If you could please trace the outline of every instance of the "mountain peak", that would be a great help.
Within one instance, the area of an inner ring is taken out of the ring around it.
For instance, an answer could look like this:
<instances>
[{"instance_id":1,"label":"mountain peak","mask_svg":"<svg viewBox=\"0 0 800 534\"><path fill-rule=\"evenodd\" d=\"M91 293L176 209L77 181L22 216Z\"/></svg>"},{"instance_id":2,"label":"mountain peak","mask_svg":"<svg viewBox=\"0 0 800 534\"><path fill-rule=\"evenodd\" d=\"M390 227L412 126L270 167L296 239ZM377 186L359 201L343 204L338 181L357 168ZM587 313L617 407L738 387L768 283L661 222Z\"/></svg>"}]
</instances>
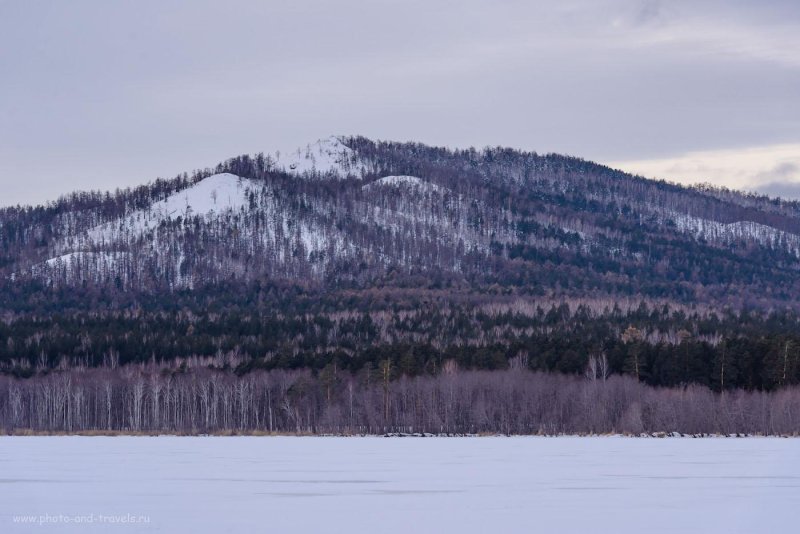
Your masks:
<instances>
[{"instance_id":1,"label":"mountain peak","mask_svg":"<svg viewBox=\"0 0 800 534\"><path fill-rule=\"evenodd\" d=\"M284 154L279 152L276 155L276 168L281 169L288 173L303 177L333 177L337 176L344 177L351 176L360 178L365 168L363 164L359 162L353 149L344 143L345 137L333 135L326 138L320 139L305 146Z\"/></svg>"}]
</instances>

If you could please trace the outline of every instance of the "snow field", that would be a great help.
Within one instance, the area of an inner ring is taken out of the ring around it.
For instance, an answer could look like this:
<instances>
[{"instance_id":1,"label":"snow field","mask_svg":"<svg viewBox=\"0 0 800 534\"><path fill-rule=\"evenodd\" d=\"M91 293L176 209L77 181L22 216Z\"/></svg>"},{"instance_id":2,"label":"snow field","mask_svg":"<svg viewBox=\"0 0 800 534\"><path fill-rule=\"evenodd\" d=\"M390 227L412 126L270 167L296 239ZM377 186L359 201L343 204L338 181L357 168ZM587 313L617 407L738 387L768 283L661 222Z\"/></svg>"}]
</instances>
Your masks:
<instances>
[{"instance_id":1,"label":"snow field","mask_svg":"<svg viewBox=\"0 0 800 534\"><path fill-rule=\"evenodd\" d=\"M363 438L295 437L0 437L0 532L44 531L41 526L13 522L18 515L125 514L149 517L149 524L108 525L60 524L52 532L353 532L419 533L550 532L636 533L640 532L729 533L791 531L800 499L800 441L793 439L744 438L685 438L645 439L614 437Z\"/></svg>"}]
</instances>

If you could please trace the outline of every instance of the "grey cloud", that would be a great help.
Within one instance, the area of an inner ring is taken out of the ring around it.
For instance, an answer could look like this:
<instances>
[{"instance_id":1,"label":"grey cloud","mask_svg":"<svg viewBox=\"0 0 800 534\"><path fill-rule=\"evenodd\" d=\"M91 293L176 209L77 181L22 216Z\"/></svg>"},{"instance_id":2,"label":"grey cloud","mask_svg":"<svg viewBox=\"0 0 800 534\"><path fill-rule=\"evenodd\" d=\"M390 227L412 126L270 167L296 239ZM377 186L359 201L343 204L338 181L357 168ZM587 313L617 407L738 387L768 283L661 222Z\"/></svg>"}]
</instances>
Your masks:
<instances>
[{"instance_id":1,"label":"grey cloud","mask_svg":"<svg viewBox=\"0 0 800 534\"><path fill-rule=\"evenodd\" d=\"M758 174L756 182L763 183L755 189L759 192L772 196L776 196L791 199L800 199L800 166L794 163L789 162L785 162L775 166L772 170Z\"/></svg>"},{"instance_id":2,"label":"grey cloud","mask_svg":"<svg viewBox=\"0 0 800 534\"><path fill-rule=\"evenodd\" d=\"M635 22L639 24L644 24L658 22L661 18L663 14L662 7L662 2L659 0L643 0L638 8L638 11L635 18Z\"/></svg>"},{"instance_id":3,"label":"grey cloud","mask_svg":"<svg viewBox=\"0 0 800 534\"><path fill-rule=\"evenodd\" d=\"M756 181L761 182L767 182L774 181L778 183L785 181L796 176L800 179L800 169L797 164L790 162L784 162L777 165L769 171L761 173L756 177Z\"/></svg>"},{"instance_id":4,"label":"grey cloud","mask_svg":"<svg viewBox=\"0 0 800 534\"><path fill-rule=\"evenodd\" d=\"M800 200L800 182L773 182L757 187L756 192L767 195L771 197L777 197L794 200Z\"/></svg>"},{"instance_id":5,"label":"grey cloud","mask_svg":"<svg viewBox=\"0 0 800 534\"><path fill-rule=\"evenodd\" d=\"M588 0L558 2L450 0L440 2L373 0L267 2L252 0L138 3L96 1L0 3L0 205L44 200L76 188L114 188L209 165L235 154L298 146L333 133L358 133L377 138L420 141L451 146L499 144L534 150L563 152L603 161L665 157L682 152L798 141L800 67L789 52L800 42L800 14L793 2Z\"/></svg>"}]
</instances>

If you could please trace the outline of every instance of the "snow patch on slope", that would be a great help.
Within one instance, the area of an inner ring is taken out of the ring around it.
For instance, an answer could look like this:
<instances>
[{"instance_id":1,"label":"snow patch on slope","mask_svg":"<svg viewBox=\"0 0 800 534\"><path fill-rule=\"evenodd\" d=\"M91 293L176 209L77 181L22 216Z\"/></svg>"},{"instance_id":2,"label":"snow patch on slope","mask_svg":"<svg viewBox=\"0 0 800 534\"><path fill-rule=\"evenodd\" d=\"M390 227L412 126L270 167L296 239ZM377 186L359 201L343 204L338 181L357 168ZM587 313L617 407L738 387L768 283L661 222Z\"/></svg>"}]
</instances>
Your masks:
<instances>
[{"instance_id":1,"label":"snow patch on slope","mask_svg":"<svg viewBox=\"0 0 800 534\"><path fill-rule=\"evenodd\" d=\"M343 143L340 137L332 136L285 154L279 152L276 156L276 167L292 174L305 177L334 175L343 177L352 176L360 178L366 169L364 163L358 162L355 152Z\"/></svg>"},{"instance_id":2,"label":"snow patch on slope","mask_svg":"<svg viewBox=\"0 0 800 534\"><path fill-rule=\"evenodd\" d=\"M188 188L171 195L166 199L152 206L151 210L171 215L180 212L184 215L190 211L192 215L208 215L215 212L219 213L228 210L237 210L248 205L247 194L248 190L258 186L255 182L227 173L221 173L204 179Z\"/></svg>"},{"instance_id":3,"label":"snow patch on slope","mask_svg":"<svg viewBox=\"0 0 800 534\"><path fill-rule=\"evenodd\" d=\"M381 187L389 187L410 190L423 193L445 193L448 189L433 183L426 181L419 177L406 175L395 175L384 177L361 187L364 190L374 190Z\"/></svg>"},{"instance_id":4,"label":"snow patch on slope","mask_svg":"<svg viewBox=\"0 0 800 534\"><path fill-rule=\"evenodd\" d=\"M192 216L211 217L228 212L237 212L249 205L249 195L251 191L260 190L261 186L255 182L229 173L223 173L208 177L185 189L177 192L143 210L138 210L120 219L90 229L87 233L88 240L95 243L116 241L124 234L130 237L138 237L159 226L163 221Z\"/></svg>"},{"instance_id":5,"label":"snow patch on slope","mask_svg":"<svg viewBox=\"0 0 800 534\"><path fill-rule=\"evenodd\" d=\"M690 215L683 213L673 212L666 216L667 220L671 220L678 229L699 239L704 239L708 241L726 244L743 240L755 242L762 246L778 249L783 248L796 256L800 257L800 236L795 235L763 224L751 221L739 221L731 223L723 223Z\"/></svg>"},{"instance_id":6,"label":"snow patch on slope","mask_svg":"<svg viewBox=\"0 0 800 534\"><path fill-rule=\"evenodd\" d=\"M182 217L199 217L209 220L231 213L237 213L249 206L251 192L261 191L262 186L256 182L227 173L210 176L180 191L174 193L144 209L137 210L117 219L94 227L81 234L71 235L60 241L54 248L54 257L32 267L33 274L56 270L66 274L69 280L75 273L89 271L101 273L119 272L127 257L127 253L119 250L96 250L100 248L126 249L129 244L156 232L162 223Z\"/></svg>"},{"instance_id":7,"label":"snow patch on slope","mask_svg":"<svg viewBox=\"0 0 800 534\"><path fill-rule=\"evenodd\" d=\"M107 266L111 266L115 264L116 260L125 256L126 252L113 252L103 251L101 252L71 252L45 261L44 265L51 268L60 267L68 267L77 263L86 262L101 263Z\"/></svg>"},{"instance_id":8,"label":"snow patch on slope","mask_svg":"<svg viewBox=\"0 0 800 534\"><path fill-rule=\"evenodd\" d=\"M251 267L242 258L256 258L269 264L275 276L321 276L330 260L353 255L356 246L338 229L329 227L324 223L325 213L301 216L266 184L229 174L217 174L202 180L147 207L63 239L54 248L50 259L31 267L32 274L46 279L79 280L87 272L93 273L87 278L103 281L118 277L123 283L140 273L157 269L171 276L175 287L192 287L197 269L213 270L212 265L227 276L244 272ZM196 246L195 225L173 224L180 217L195 217L201 220L203 238L214 243L225 243L222 249L238 251L235 257L214 248L199 254ZM310 261L309 270L297 271L297 263L306 260Z\"/></svg>"},{"instance_id":9,"label":"snow patch on slope","mask_svg":"<svg viewBox=\"0 0 800 534\"><path fill-rule=\"evenodd\" d=\"M100 251L96 252L82 251L76 251L52 258L31 267L32 275L41 277L50 282L55 278L73 282L79 281L85 273L93 273L91 277L98 281L107 278L112 278L120 273L120 268L128 254L120 251Z\"/></svg>"}]
</instances>

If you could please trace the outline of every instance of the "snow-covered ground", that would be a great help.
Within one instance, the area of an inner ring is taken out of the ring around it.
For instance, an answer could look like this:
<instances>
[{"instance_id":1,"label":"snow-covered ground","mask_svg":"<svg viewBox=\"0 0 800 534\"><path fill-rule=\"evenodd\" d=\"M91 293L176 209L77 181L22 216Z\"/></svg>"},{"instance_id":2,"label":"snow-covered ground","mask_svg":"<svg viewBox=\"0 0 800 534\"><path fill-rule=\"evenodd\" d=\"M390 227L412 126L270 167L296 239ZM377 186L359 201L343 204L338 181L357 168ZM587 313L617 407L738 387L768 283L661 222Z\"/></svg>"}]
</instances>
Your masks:
<instances>
[{"instance_id":1,"label":"snow-covered ground","mask_svg":"<svg viewBox=\"0 0 800 534\"><path fill-rule=\"evenodd\" d=\"M363 162L358 161L353 150L344 144L339 136L330 136L293 151L282 153L278 152L275 156L277 167L289 173L303 177L309 177L313 176L324 177L336 176L341 177L351 176L359 178L366 168Z\"/></svg>"},{"instance_id":2,"label":"snow-covered ground","mask_svg":"<svg viewBox=\"0 0 800 534\"><path fill-rule=\"evenodd\" d=\"M431 183L418 177L405 175L394 175L380 178L373 182L362 186L362 189L371 190L377 187L391 187L403 190L408 190L420 193L437 193L442 194L448 191L447 189L436 184Z\"/></svg>"},{"instance_id":3,"label":"snow-covered ground","mask_svg":"<svg viewBox=\"0 0 800 534\"><path fill-rule=\"evenodd\" d=\"M644 532L750 533L791 532L795 527L800 495L800 440L755 438L660 439L604 438L388 438L194 437L5 437L0 438L0 532L344 532L419 533L549 532L635 533ZM146 523L109 524L122 518L150 521ZM81 518L93 518L94 524L65 523ZM20 524L22 516L30 516L34 524Z\"/></svg>"},{"instance_id":4,"label":"snow-covered ground","mask_svg":"<svg viewBox=\"0 0 800 534\"><path fill-rule=\"evenodd\" d=\"M261 186L254 181L227 173L223 173L210 176L197 183L154 204L145 210L138 210L121 219L89 230L88 236L92 243L108 243L120 240L120 235L126 235L129 239L138 237L155 228L165 221L192 215L208 217L231 211L236 212L248 205L249 194L254 191L260 191Z\"/></svg>"}]
</instances>

